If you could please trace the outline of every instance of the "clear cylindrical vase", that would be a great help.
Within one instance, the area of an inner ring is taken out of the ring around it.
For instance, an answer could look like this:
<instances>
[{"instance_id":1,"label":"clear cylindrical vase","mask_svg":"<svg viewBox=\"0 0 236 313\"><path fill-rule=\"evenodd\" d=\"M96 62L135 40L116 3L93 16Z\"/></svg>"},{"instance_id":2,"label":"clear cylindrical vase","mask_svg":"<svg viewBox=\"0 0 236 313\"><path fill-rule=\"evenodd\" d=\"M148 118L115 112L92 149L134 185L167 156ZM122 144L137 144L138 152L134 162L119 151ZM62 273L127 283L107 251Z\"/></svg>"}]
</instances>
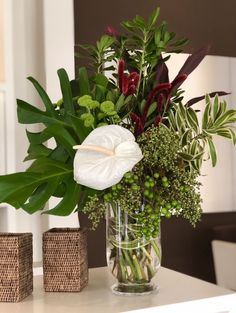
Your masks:
<instances>
[{"instance_id":1,"label":"clear cylindrical vase","mask_svg":"<svg viewBox=\"0 0 236 313\"><path fill-rule=\"evenodd\" d=\"M157 285L153 282L153 278L159 269L161 260L161 255L160 232L156 238L146 238L143 234L142 229L142 225L138 224L136 219L123 210L118 203L113 203L109 205L107 212L107 263L113 275L118 281L112 286L112 290L115 294L126 295L142 295L149 294L157 290Z\"/></svg>"}]
</instances>

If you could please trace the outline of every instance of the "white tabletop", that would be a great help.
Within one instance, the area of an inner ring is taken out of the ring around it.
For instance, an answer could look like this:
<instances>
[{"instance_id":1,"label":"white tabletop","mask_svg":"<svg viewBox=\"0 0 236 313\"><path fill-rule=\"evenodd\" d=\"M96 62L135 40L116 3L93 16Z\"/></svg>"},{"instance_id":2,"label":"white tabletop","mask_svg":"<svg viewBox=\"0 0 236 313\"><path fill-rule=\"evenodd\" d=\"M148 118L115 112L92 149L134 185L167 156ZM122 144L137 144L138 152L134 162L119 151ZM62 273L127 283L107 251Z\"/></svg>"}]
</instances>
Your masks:
<instances>
[{"instance_id":1,"label":"white tabletop","mask_svg":"<svg viewBox=\"0 0 236 313\"><path fill-rule=\"evenodd\" d=\"M32 295L28 297L20 303L0 303L0 313L78 313L87 313L91 312L96 313L111 313L122 312L145 308L152 308L158 306L171 304L219 296L227 295L232 293L231 291L189 276L164 268L160 269L155 279L158 283L159 287L159 292L151 295L141 296L119 296L112 294L110 287L115 281L107 268L97 268L89 270L89 285L79 293L58 293L44 292L43 287L42 276L34 276L34 291Z\"/></svg>"}]
</instances>

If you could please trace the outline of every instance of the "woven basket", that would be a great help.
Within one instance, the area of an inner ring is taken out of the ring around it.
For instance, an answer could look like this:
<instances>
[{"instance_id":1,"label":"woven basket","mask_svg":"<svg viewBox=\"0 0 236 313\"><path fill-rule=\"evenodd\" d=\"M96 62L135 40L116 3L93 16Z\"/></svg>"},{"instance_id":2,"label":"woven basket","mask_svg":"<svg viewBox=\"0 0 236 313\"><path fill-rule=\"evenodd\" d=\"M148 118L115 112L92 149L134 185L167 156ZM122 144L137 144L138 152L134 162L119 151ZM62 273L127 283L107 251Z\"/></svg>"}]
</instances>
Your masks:
<instances>
[{"instance_id":1,"label":"woven basket","mask_svg":"<svg viewBox=\"0 0 236 313\"><path fill-rule=\"evenodd\" d=\"M0 233L0 302L18 302L32 293L33 289L33 271L32 267L33 263L32 250L32 233Z\"/></svg>"},{"instance_id":2,"label":"woven basket","mask_svg":"<svg viewBox=\"0 0 236 313\"><path fill-rule=\"evenodd\" d=\"M87 249L87 232L78 228L53 228L43 234L43 261L44 283L44 287L45 291L54 292L78 292L88 284L88 272Z\"/></svg>"}]
</instances>

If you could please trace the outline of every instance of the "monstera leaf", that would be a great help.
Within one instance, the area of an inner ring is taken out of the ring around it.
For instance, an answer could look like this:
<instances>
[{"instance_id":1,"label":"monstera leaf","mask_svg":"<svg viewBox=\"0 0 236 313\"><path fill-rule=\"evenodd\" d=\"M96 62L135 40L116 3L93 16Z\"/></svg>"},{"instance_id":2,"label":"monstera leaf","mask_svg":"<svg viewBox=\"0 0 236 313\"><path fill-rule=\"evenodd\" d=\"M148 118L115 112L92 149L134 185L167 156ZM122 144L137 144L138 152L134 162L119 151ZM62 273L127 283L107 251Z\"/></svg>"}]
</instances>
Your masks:
<instances>
[{"instance_id":1,"label":"monstera leaf","mask_svg":"<svg viewBox=\"0 0 236 313\"><path fill-rule=\"evenodd\" d=\"M7 203L18 209L21 208L30 214L43 210L44 213L63 216L71 213L76 209L81 196L81 186L74 181L73 176L73 161L75 153L72 146L82 143L92 129L85 129L83 123L80 118L76 116L75 111L76 102L73 98L71 84L65 69L59 69L58 73L61 89L63 106L59 107L53 104L43 87L32 77L28 78L38 92L44 107L43 111L22 100L17 100L17 104L18 122L25 124L39 124L43 125L43 129L39 132L34 133L29 131L26 131L29 142L28 154L25 159L33 161L26 172L22 172L13 174L0 176L0 203ZM55 207L48 210L44 210L48 200L53 196L63 198ZM81 70L82 77L80 79L82 85L81 90L86 88L88 82L84 82L85 69ZM47 141L52 138L55 144L53 148L47 146ZM87 187L83 187L83 197L86 188ZM73 84L77 83L73 80Z\"/></svg>"}]
</instances>

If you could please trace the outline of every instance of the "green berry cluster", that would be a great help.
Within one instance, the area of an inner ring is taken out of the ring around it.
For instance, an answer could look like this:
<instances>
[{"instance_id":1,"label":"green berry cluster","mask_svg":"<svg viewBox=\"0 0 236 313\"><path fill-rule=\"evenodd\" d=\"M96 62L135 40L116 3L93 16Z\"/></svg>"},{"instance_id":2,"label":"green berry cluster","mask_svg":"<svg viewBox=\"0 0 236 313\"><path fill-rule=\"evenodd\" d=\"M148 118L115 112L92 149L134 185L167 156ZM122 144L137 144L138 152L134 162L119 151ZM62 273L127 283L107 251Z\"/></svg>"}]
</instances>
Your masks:
<instances>
[{"instance_id":1,"label":"green berry cluster","mask_svg":"<svg viewBox=\"0 0 236 313\"><path fill-rule=\"evenodd\" d=\"M159 209L155 209L151 204L146 203L141 206L140 210L137 214L136 220L138 225L140 226L138 230L138 234L140 237L144 237L148 240L151 238L155 238L159 236L160 230L160 213Z\"/></svg>"},{"instance_id":2,"label":"green berry cluster","mask_svg":"<svg viewBox=\"0 0 236 313\"><path fill-rule=\"evenodd\" d=\"M101 219L105 217L106 207L103 202L102 202L100 197L96 194L92 196L89 196L87 201L83 209L83 213L87 214L90 221L92 225L91 224L91 229L94 230L96 229L101 220Z\"/></svg>"}]
</instances>

